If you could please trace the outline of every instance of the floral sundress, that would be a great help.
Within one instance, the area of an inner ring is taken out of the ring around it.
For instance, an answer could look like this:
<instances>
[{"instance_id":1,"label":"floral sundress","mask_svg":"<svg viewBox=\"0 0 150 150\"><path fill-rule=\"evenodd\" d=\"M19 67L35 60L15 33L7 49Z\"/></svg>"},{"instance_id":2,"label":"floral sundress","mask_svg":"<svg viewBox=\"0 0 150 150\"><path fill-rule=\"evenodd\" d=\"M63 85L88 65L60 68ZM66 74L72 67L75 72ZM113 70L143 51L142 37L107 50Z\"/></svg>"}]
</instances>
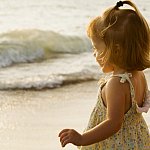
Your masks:
<instances>
[{"instance_id":1,"label":"floral sundress","mask_svg":"<svg viewBox=\"0 0 150 150\"><path fill-rule=\"evenodd\" d=\"M104 140L94 144L87 146L85 146L77 147L81 150L150 150L150 136L148 127L142 115L142 112L147 112L150 106L150 90L149 92L147 88L145 99L142 107L138 107L138 106L135 100L135 95L134 88L130 79L131 76L132 78L132 73L127 73L123 74L113 75L120 77L120 81L123 85L126 81L129 82L130 88L130 92L132 101L132 105L131 107L126 114L125 114L123 123L121 129L116 133L110 137ZM105 120L106 118L106 107L105 107L101 97L101 86L100 88L97 102L90 117L90 119L87 128L84 130L86 131L94 127ZM106 82L102 83L105 84L105 83Z\"/></svg>"}]
</instances>

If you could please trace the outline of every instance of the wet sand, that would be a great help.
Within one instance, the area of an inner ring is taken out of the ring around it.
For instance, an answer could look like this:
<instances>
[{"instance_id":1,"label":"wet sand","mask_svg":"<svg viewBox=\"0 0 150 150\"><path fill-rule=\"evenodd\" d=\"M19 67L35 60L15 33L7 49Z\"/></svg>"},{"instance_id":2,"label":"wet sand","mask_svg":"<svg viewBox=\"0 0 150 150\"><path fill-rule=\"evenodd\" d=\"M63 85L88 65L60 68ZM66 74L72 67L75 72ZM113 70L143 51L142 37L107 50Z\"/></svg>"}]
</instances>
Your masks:
<instances>
[{"instance_id":1,"label":"wet sand","mask_svg":"<svg viewBox=\"0 0 150 150\"><path fill-rule=\"evenodd\" d=\"M39 91L27 91L23 90L11 91L0 91L0 99L1 97L0 106L0 119L1 117L0 126L0 149L5 150L62 150L61 146L59 142L58 133L64 128L74 128L81 132L82 132L87 123L91 111L96 101L97 86L97 82L96 81L92 82L86 82L78 84L70 85L62 87L57 89L49 90L50 89ZM77 148L69 144L65 149L74 150Z\"/></svg>"},{"instance_id":2,"label":"wet sand","mask_svg":"<svg viewBox=\"0 0 150 150\"><path fill-rule=\"evenodd\" d=\"M62 150L61 146L59 142L58 133L64 128L73 128L80 132L82 132L86 126L92 109L96 102L96 98L98 86L96 81L90 81L77 84L69 85L59 88L51 90L47 89L41 91L27 90L5 91L0 91L0 149L3 150ZM150 110L147 114L143 114L150 129ZM70 144L63 148L65 150L76 150L76 147ZM146 77L150 86L150 71L146 71Z\"/></svg>"}]
</instances>

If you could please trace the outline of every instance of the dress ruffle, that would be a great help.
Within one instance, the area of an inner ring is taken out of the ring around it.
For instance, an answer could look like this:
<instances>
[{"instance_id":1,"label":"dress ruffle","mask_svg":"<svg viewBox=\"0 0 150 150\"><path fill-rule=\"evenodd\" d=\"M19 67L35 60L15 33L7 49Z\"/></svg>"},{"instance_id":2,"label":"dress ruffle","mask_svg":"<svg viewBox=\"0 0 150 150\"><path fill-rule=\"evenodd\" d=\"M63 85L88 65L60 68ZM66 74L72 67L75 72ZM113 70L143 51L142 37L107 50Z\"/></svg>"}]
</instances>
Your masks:
<instances>
[{"instance_id":1,"label":"dress ruffle","mask_svg":"<svg viewBox=\"0 0 150 150\"><path fill-rule=\"evenodd\" d=\"M143 112L147 113L150 108L150 90L147 90L144 102L142 107L139 107L137 104L137 112L139 113L143 113Z\"/></svg>"}]
</instances>

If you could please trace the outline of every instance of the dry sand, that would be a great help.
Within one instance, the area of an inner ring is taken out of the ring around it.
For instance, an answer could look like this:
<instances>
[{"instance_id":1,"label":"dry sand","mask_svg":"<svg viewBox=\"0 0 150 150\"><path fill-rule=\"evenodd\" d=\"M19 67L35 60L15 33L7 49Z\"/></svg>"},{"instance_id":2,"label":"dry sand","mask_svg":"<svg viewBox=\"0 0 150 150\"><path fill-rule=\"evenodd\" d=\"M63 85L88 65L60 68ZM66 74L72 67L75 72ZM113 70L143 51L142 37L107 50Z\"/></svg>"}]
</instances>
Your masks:
<instances>
[{"instance_id":1,"label":"dry sand","mask_svg":"<svg viewBox=\"0 0 150 150\"><path fill-rule=\"evenodd\" d=\"M80 132L82 132L86 126L92 109L96 102L96 98L98 86L96 81L92 81L90 82L85 82L77 84L72 85L68 85L63 87L51 90L34 91L29 90L5 91L0 91L0 149L3 150L62 150L61 146L59 142L58 133L64 128L73 128ZM150 129L150 110L149 113L144 116ZM76 150L76 147L70 144L62 149L71 150ZM150 71L145 71L148 82L150 84Z\"/></svg>"}]
</instances>

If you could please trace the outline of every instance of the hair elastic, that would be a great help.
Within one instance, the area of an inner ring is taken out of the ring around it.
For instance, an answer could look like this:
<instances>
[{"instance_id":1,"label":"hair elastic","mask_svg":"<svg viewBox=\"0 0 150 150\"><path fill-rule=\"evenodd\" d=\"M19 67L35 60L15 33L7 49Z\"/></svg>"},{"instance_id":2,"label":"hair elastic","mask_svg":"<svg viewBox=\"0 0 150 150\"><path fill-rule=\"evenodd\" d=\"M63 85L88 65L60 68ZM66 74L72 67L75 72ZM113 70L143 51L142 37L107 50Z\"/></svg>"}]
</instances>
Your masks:
<instances>
[{"instance_id":1,"label":"hair elastic","mask_svg":"<svg viewBox=\"0 0 150 150\"><path fill-rule=\"evenodd\" d=\"M120 8L118 7L123 6L124 3L121 1L120 1L116 3L116 7Z\"/></svg>"}]
</instances>

